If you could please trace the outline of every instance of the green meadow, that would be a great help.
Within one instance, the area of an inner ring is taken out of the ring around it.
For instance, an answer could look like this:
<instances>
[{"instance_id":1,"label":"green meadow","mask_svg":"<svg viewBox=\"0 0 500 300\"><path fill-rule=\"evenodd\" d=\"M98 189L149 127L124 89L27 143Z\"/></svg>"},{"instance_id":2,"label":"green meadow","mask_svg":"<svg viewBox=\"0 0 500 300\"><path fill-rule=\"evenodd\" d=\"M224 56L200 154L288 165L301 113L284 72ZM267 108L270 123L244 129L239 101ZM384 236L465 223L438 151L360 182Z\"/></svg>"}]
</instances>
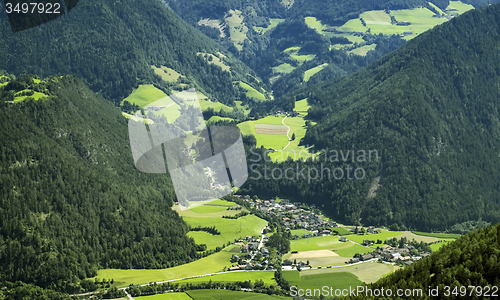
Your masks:
<instances>
[{"instance_id":1,"label":"green meadow","mask_svg":"<svg viewBox=\"0 0 500 300\"><path fill-rule=\"evenodd\" d=\"M213 116L207 121L210 122L227 121L234 121L234 119L226 117Z\"/></svg>"},{"instance_id":2,"label":"green meadow","mask_svg":"<svg viewBox=\"0 0 500 300\"><path fill-rule=\"evenodd\" d=\"M326 29L326 26L321 23L321 22L314 17L305 17L305 22L308 27L315 29L318 33L322 34L324 29Z\"/></svg>"},{"instance_id":3,"label":"green meadow","mask_svg":"<svg viewBox=\"0 0 500 300\"><path fill-rule=\"evenodd\" d=\"M155 67L157 66L152 65L151 67L153 70L155 74L159 75L162 79L163 80L169 82L176 82L178 78L183 77L185 77L184 76L173 69L164 66L160 66L160 68Z\"/></svg>"},{"instance_id":4,"label":"green meadow","mask_svg":"<svg viewBox=\"0 0 500 300\"><path fill-rule=\"evenodd\" d=\"M187 217L185 211L178 213L183 217L184 221L192 227L210 227L214 226L220 233L220 235L215 235L202 231L189 231L188 236L193 237L197 244L206 244L208 249L213 249L229 242L232 242L248 235L253 236L258 236L263 228L267 225L267 221L259 218L254 215L249 215L235 219L230 219L222 218L223 215L234 215L240 212L236 210L218 210L220 211L200 213L192 212L189 215L195 215ZM209 217L215 214L219 215L216 217Z\"/></svg>"},{"instance_id":5,"label":"green meadow","mask_svg":"<svg viewBox=\"0 0 500 300\"><path fill-rule=\"evenodd\" d=\"M315 54L299 55L295 53L296 54L291 54L290 57L295 60L299 62L300 65L306 61L314 59L316 56Z\"/></svg>"},{"instance_id":6,"label":"green meadow","mask_svg":"<svg viewBox=\"0 0 500 300\"><path fill-rule=\"evenodd\" d=\"M447 9L456 9L458 14L461 14L475 8L472 5L463 3L460 1L450 1L448 6Z\"/></svg>"},{"instance_id":7,"label":"green meadow","mask_svg":"<svg viewBox=\"0 0 500 300\"><path fill-rule=\"evenodd\" d=\"M220 206L204 205L200 205L202 206L199 206L191 208L191 210L197 213L208 213L213 212L226 211L228 207Z\"/></svg>"},{"instance_id":8,"label":"green meadow","mask_svg":"<svg viewBox=\"0 0 500 300\"><path fill-rule=\"evenodd\" d=\"M377 45L375 44L371 44L369 45L365 45L358 48L356 48L352 50L348 51L348 53L357 55L362 56L366 56L366 54L370 51L375 49Z\"/></svg>"},{"instance_id":9,"label":"green meadow","mask_svg":"<svg viewBox=\"0 0 500 300\"><path fill-rule=\"evenodd\" d=\"M16 96L19 94L23 92L27 92L32 90L26 89L16 93L14 100L14 102L21 102L25 100L26 98L30 97L34 99L34 100L38 100L45 97L49 97L45 94L40 92L34 91L33 90L34 94L30 96Z\"/></svg>"},{"instance_id":10,"label":"green meadow","mask_svg":"<svg viewBox=\"0 0 500 300\"><path fill-rule=\"evenodd\" d=\"M157 100L167 97L167 95L162 91L150 84L151 85L140 85L137 89L133 91L131 95L124 99L121 104L125 101L128 101L129 103L138 105L141 108Z\"/></svg>"},{"instance_id":11,"label":"green meadow","mask_svg":"<svg viewBox=\"0 0 500 300\"><path fill-rule=\"evenodd\" d=\"M304 238L296 240L291 240L290 245L291 251L299 251L299 253L303 251L322 250L332 250L346 244L340 241L338 236L320 236L316 237ZM347 242L352 245L354 245L353 243Z\"/></svg>"},{"instance_id":12,"label":"green meadow","mask_svg":"<svg viewBox=\"0 0 500 300\"><path fill-rule=\"evenodd\" d=\"M437 25L442 24L448 20L445 18L437 18L431 17L435 14L427 8L414 8L416 9L407 10L409 9L391 11L391 15L394 16L397 21L407 21L411 23L409 26L403 26L393 25L402 28L402 32L405 31L411 31L413 37L430 29Z\"/></svg>"},{"instance_id":13,"label":"green meadow","mask_svg":"<svg viewBox=\"0 0 500 300\"><path fill-rule=\"evenodd\" d=\"M304 234L308 233L310 234L311 232L307 230L303 229L298 229L294 230L291 230L290 232L292 236L295 235L300 236L298 237L302 237Z\"/></svg>"},{"instance_id":14,"label":"green meadow","mask_svg":"<svg viewBox=\"0 0 500 300\"><path fill-rule=\"evenodd\" d=\"M200 106L202 110L202 111L206 111L208 108L212 108L213 110L218 112L218 111L222 110L228 112L229 112L233 110L233 108L223 104L219 102L213 102L205 100L199 100Z\"/></svg>"},{"instance_id":15,"label":"green meadow","mask_svg":"<svg viewBox=\"0 0 500 300\"><path fill-rule=\"evenodd\" d=\"M305 82L309 81L310 77L311 77L320 71L329 64L326 63L324 64L322 64L308 70L304 72L304 77L303 79Z\"/></svg>"},{"instance_id":16,"label":"green meadow","mask_svg":"<svg viewBox=\"0 0 500 300\"><path fill-rule=\"evenodd\" d=\"M456 239L462 236L460 234L446 233L431 233L423 232L413 231L411 232L417 235L419 235L433 237L447 239Z\"/></svg>"},{"instance_id":17,"label":"green meadow","mask_svg":"<svg viewBox=\"0 0 500 300\"><path fill-rule=\"evenodd\" d=\"M272 68L274 69L273 70L278 73L291 73L296 68L287 63L284 63Z\"/></svg>"},{"instance_id":18,"label":"green meadow","mask_svg":"<svg viewBox=\"0 0 500 300\"><path fill-rule=\"evenodd\" d=\"M254 98L259 100L264 101L266 100L265 96L260 92L246 83L239 81L239 85L245 89L247 90L246 95L246 96L250 98Z\"/></svg>"},{"instance_id":19,"label":"green meadow","mask_svg":"<svg viewBox=\"0 0 500 300\"><path fill-rule=\"evenodd\" d=\"M127 270L119 269L107 269L99 270L96 278L114 279L114 285L118 287L125 287L131 284L144 284L152 282L164 281L181 278L190 277L218 272L222 271L225 266L230 266L230 258L234 253L224 250L206 257L187 264L165 269L131 269Z\"/></svg>"},{"instance_id":20,"label":"green meadow","mask_svg":"<svg viewBox=\"0 0 500 300\"><path fill-rule=\"evenodd\" d=\"M154 295L148 296L135 297L134 299L145 300L192 300L192 299L188 294L181 292L173 292L171 293L167 293Z\"/></svg>"},{"instance_id":21,"label":"green meadow","mask_svg":"<svg viewBox=\"0 0 500 300\"><path fill-rule=\"evenodd\" d=\"M319 289L321 290L323 286L327 286L336 289L349 289L350 287L354 287L364 284L354 274L346 272L337 272L323 273L311 274L305 273L308 271L297 272L299 271L286 271L288 272L283 272L284 276L289 282L291 286L296 286L300 289ZM315 295L320 297L320 294Z\"/></svg>"},{"instance_id":22,"label":"green meadow","mask_svg":"<svg viewBox=\"0 0 500 300\"><path fill-rule=\"evenodd\" d=\"M240 291L220 290L193 290L185 292L194 300L231 300L235 299L258 300L269 300L288 299L292 299L289 297L285 297L281 296L256 293Z\"/></svg>"},{"instance_id":23,"label":"green meadow","mask_svg":"<svg viewBox=\"0 0 500 300\"><path fill-rule=\"evenodd\" d=\"M237 10L230 10L228 17L225 17L226 23L229 27L230 35L231 40L232 40L234 45L238 50L242 50L243 46L243 41L247 38L246 33L248 32L248 28L243 24L243 18L241 15L241 11Z\"/></svg>"},{"instance_id":24,"label":"green meadow","mask_svg":"<svg viewBox=\"0 0 500 300\"><path fill-rule=\"evenodd\" d=\"M196 54L203 56L206 60L207 62L218 66L222 68L222 69L226 71L230 71L230 67L223 62L218 56L209 53L199 52ZM224 56L223 54L219 53L219 56Z\"/></svg>"},{"instance_id":25,"label":"green meadow","mask_svg":"<svg viewBox=\"0 0 500 300\"><path fill-rule=\"evenodd\" d=\"M357 277L361 282L367 283L371 283L376 281L384 276L384 275L392 273L396 269L390 264L383 264L372 261L353 265L345 265L341 267L326 268L311 270L305 270L300 272L300 276L309 275L323 274L342 273L350 273ZM284 271L283 274L287 272L299 272L297 271Z\"/></svg>"},{"instance_id":26,"label":"green meadow","mask_svg":"<svg viewBox=\"0 0 500 300\"><path fill-rule=\"evenodd\" d=\"M190 283L209 282L209 281L216 282L230 282L241 281L243 282L249 280L253 282L259 280L263 280L265 284L272 285L276 285L276 281L274 279L274 271L247 271L241 272L237 272L226 273L209 276L187 279L180 281L176 281L180 284Z\"/></svg>"},{"instance_id":27,"label":"green meadow","mask_svg":"<svg viewBox=\"0 0 500 300\"><path fill-rule=\"evenodd\" d=\"M369 253L374 251L374 249L373 249L355 244L351 242L343 242L343 244L338 246L336 246L331 250L336 253L340 256L342 257L351 258L356 254L358 253L363 254Z\"/></svg>"},{"instance_id":28,"label":"green meadow","mask_svg":"<svg viewBox=\"0 0 500 300\"><path fill-rule=\"evenodd\" d=\"M337 28L338 31L343 32L365 32L367 31L367 27L363 26L360 19L359 18L357 19L352 19L348 21L343 25Z\"/></svg>"},{"instance_id":29,"label":"green meadow","mask_svg":"<svg viewBox=\"0 0 500 300\"><path fill-rule=\"evenodd\" d=\"M268 31L274 28L280 23L284 21L286 19L273 18L271 18L269 19L271 24L266 27L261 27L255 26L253 27L255 31L261 31L261 34L264 34Z\"/></svg>"},{"instance_id":30,"label":"green meadow","mask_svg":"<svg viewBox=\"0 0 500 300\"><path fill-rule=\"evenodd\" d=\"M390 238L397 237L402 235L402 232L396 231L383 231L383 232L376 234L355 235L355 234L347 236L345 237L348 239L361 244L364 240L373 240L377 241L379 239L383 241L388 238Z\"/></svg>"}]
</instances>

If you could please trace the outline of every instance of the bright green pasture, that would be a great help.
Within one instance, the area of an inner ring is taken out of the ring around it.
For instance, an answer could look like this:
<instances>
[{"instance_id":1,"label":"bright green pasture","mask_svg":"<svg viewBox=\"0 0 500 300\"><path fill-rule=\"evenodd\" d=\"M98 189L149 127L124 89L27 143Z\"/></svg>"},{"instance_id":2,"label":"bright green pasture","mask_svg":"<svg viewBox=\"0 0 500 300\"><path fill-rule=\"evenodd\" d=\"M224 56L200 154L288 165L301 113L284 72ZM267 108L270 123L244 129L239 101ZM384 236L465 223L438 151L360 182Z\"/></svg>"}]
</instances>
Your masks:
<instances>
[{"instance_id":1,"label":"bright green pasture","mask_svg":"<svg viewBox=\"0 0 500 300\"><path fill-rule=\"evenodd\" d=\"M337 246L336 245L334 249L331 249L340 256L349 258L353 257L356 253L364 254L375 251L373 249L355 244L351 242L343 242L343 245Z\"/></svg>"},{"instance_id":2,"label":"bright green pasture","mask_svg":"<svg viewBox=\"0 0 500 300\"><path fill-rule=\"evenodd\" d=\"M38 100L44 97L49 97L45 94L40 92L34 91L34 94L31 96L17 96L14 98L14 102L21 102L25 100L26 98L30 97L34 99L34 100ZM15 94L20 94L21 92L32 91L28 89L25 90L21 91L20 91Z\"/></svg>"},{"instance_id":3,"label":"bright green pasture","mask_svg":"<svg viewBox=\"0 0 500 300\"><path fill-rule=\"evenodd\" d=\"M224 70L226 71L230 71L230 67L223 62L219 57L210 53L198 52L197 54L202 56L205 58L206 55L206 60L208 63L216 65L220 67ZM208 59L211 57L211 60Z\"/></svg>"},{"instance_id":4,"label":"bright green pasture","mask_svg":"<svg viewBox=\"0 0 500 300\"><path fill-rule=\"evenodd\" d=\"M235 101L235 106L239 109L243 111L244 111L245 115L247 115L250 111L250 110L247 106L242 103L242 101Z\"/></svg>"},{"instance_id":5,"label":"bright green pasture","mask_svg":"<svg viewBox=\"0 0 500 300\"><path fill-rule=\"evenodd\" d=\"M253 236L259 236L261 231L266 225L268 222L253 215L249 215L235 219L228 219L220 217L215 218L209 217L204 217L205 214L198 214L198 217L183 217L184 221L192 227L210 227L214 226L220 233L220 235L215 235L202 231L192 231L188 233L188 236L193 237L197 244L206 244L208 249L214 249L218 246L237 240L248 235ZM233 215L240 212L240 211L231 210L227 211L214 212L221 215Z\"/></svg>"},{"instance_id":6,"label":"bright green pasture","mask_svg":"<svg viewBox=\"0 0 500 300\"><path fill-rule=\"evenodd\" d=\"M430 6L431 6L437 11L439 12L437 13L443 14L441 15L445 14L441 9L434 4L430 2L428 2Z\"/></svg>"},{"instance_id":7,"label":"bright green pasture","mask_svg":"<svg viewBox=\"0 0 500 300\"><path fill-rule=\"evenodd\" d=\"M286 53L287 52L298 52L296 51L300 50L301 47L299 46L294 46L290 47L282 51Z\"/></svg>"},{"instance_id":8,"label":"bright green pasture","mask_svg":"<svg viewBox=\"0 0 500 300\"><path fill-rule=\"evenodd\" d=\"M251 98L255 98L259 100L265 101L266 100L265 96L254 88L247 84L241 81L240 80L239 85L242 87L247 90L246 95L247 97Z\"/></svg>"},{"instance_id":9,"label":"bright green pasture","mask_svg":"<svg viewBox=\"0 0 500 300\"><path fill-rule=\"evenodd\" d=\"M373 240L377 241L379 239L383 241L386 239L401 236L402 234L401 232L397 231L383 231L383 232L376 234L355 235L350 235L346 237L348 239L361 244L364 240Z\"/></svg>"},{"instance_id":10,"label":"bright green pasture","mask_svg":"<svg viewBox=\"0 0 500 300\"><path fill-rule=\"evenodd\" d=\"M290 232L292 236L295 235L300 236L298 237L302 237L304 234L308 233L310 234L311 232L304 229L297 229L295 230L291 230Z\"/></svg>"},{"instance_id":11,"label":"bright green pasture","mask_svg":"<svg viewBox=\"0 0 500 300\"><path fill-rule=\"evenodd\" d=\"M284 63L272 68L274 71L280 73L291 73L296 68L287 63Z\"/></svg>"},{"instance_id":12,"label":"bright green pasture","mask_svg":"<svg viewBox=\"0 0 500 300\"><path fill-rule=\"evenodd\" d=\"M395 17L398 22L407 21L412 24L408 26L403 26L393 25L402 28L401 32L405 31L409 31L413 32L412 37L413 37L430 29L437 25L444 23L448 19L444 18L437 18L431 17L435 14L427 8L416 8L410 10L406 9L402 10L397 10L391 11L391 15Z\"/></svg>"},{"instance_id":13,"label":"bright green pasture","mask_svg":"<svg viewBox=\"0 0 500 300\"><path fill-rule=\"evenodd\" d=\"M121 102L127 101L132 104L136 104L141 108L157 100L167 97L167 95L162 91L150 84L151 85L141 85L126 98Z\"/></svg>"},{"instance_id":14,"label":"bright green pasture","mask_svg":"<svg viewBox=\"0 0 500 300\"><path fill-rule=\"evenodd\" d=\"M299 55L295 53L290 55L291 58L297 61L301 64L305 62L306 61L314 59L316 55L314 54L303 55Z\"/></svg>"},{"instance_id":15,"label":"bright green pasture","mask_svg":"<svg viewBox=\"0 0 500 300\"><path fill-rule=\"evenodd\" d=\"M305 22L308 27L315 29L318 33L323 34L323 30L326 29L326 26L324 25L318 20L314 17L305 17Z\"/></svg>"},{"instance_id":16,"label":"bright green pasture","mask_svg":"<svg viewBox=\"0 0 500 300\"><path fill-rule=\"evenodd\" d=\"M195 276L213 273L221 271L226 266L230 266L230 259L234 253L226 251L222 251L208 256L187 264L165 269L131 269L127 270L117 269L107 269L99 270L96 277L99 278L114 279L115 286L120 287L125 287L131 284L145 284L151 282L155 282L175 279Z\"/></svg>"},{"instance_id":17,"label":"bright green pasture","mask_svg":"<svg viewBox=\"0 0 500 300\"><path fill-rule=\"evenodd\" d=\"M295 108L294 110L298 112L303 116L306 116L307 114L307 112L311 106L308 104L307 99L300 100L295 102Z\"/></svg>"},{"instance_id":18,"label":"bright green pasture","mask_svg":"<svg viewBox=\"0 0 500 300\"><path fill-rule=\"evenodd\" d=\"M350 273L358 277L359 280L366 283L371 283L376 281L381 278L385 275L390 273L394 271L394 267L390 264L383 264L372 261L353 265L346 265L341 267L327 268L318 269L312 270L307 270L301 271L301 275L318 274L323 274L345 272Z\"/></svg>"},{"instance_id":19,"label":"bright green pasture","mask_svg":"<svg viewBox=\"0 0 500 300\"><path fill-rule=\"evenodd\" d=\"M226 17L226 23L229 27L230 35L231 40L232 40L234 45L238 50L242 50L243 41L247 38L246 33L248 32L248 28L243 24L243 18L241 15L241 11L237 10L230 10L229 13L231 16Z\"/></svg>"},{"instance_id":20,"label":"bright green pasture","mask_svg":"<svg viewBox=\"0 0 500 300\"><path fill-rule=\"evenodd\" d=\"M270 158L274 161L283 161L290 157L295 160L297 160L300 158L305 158L311 156L305 146L299 146L300 140L306 135L305 120L301 117L288 117L282 122L286 125L290 127L289 137L292 137L292 134L295 134L295 140L291 141L289 145L283 150L275 152L269 154ZM285 146L289 142L285 142ZM272 148L275 149L281 149L279 148Z\"/></svg>"},{"instance_id":21,"label":"bright green pasture","mask_svg":"<svg viewBox=\"0 0 500 300\"><path fill-rule=\"evenodd\" d=\"M296 240L291 240L290 245L291 251L297 251L301 252L301 251L324 250L331 250L339 247L344 245L346 243L340 242L340 241L338 236L317 236L319 237L304 238ZM355 245L349 242L347 243Z\"/></svg>"},{"instance_id":22,"label":"bright green pasture","mask_svg":"<svg viewBox=\"0 0 500 300\"><path fill-rule=\"evenodd\" d=\"M336 231L341 235L351 235L352 233L349 228L341 227L336 227L332 229Z\"/></svg>"},{"instance_id":23,"label":"bright green pasture","mask_svg":"<svg viewBox=\"0 0 500 300\"><path fill-rule=\"evenodd\" d=\"M169 82L176 82L178 78L183 77L185 77L184 76L173 69L163 66L159 68L155 67L157 66L152 65L151 67L153 70L155 74L159 75L162 79L163 80Z\"/></svg>"},{"instance_id":24,"label":"bright green pasture","mask_svg":"<svg viewBox=\"0 0 500 300\"><path fill-rule=\"evenodd\" d=\"M261 31L261 34L265 34L268 31L274 28L280 23L284 21L286 19L273 18L271 18L269 19L271 24L266 27L262 27L254 26L254 30L257 31Z\"/></svg>"},{"instance_id":25,"label":"bright green pasture","mask_svg":"<svg viewBox=\"0 0 500 300\"><path fill-rule=\"evenodd\" d=\"M210 280L213 282L228 282L245 281L249 280L253 282L259 280L263 280L267 284L272 285L276 285L276 281L274 279L274 271L254 271L236 272L232 271L234 272L220 274L209 276L187 279L180 281L176 281L180 284L190 283L209 282Z\"/></svg>"},{"instance_id":26,"label":"bright green pasture","mask_svg":"<svg viewBox=\"0 0 500 300\"><path fill-rule=\"evenodd\" d=\"M223 211L227 210L227 207L221 206L204 205L200 205L202 206L199 206L191 208L191 210L197 213L207 213L214 212Z\"/></svg>"},{"instance_id":27,"label":"bright green pasture","mask_svg":"<svg viewBox=\"0 0 500 300\"><path fill-rule=\"evenodd\" d=\"M348 289L352 286L353 287L358 286L363 284L356 275L348 272L334 272L312 273L307 273L307 271L297 272L299 271L284 271L283 274L284 278L288 280L291 286L296 286L300 289L322 289L323 286L333 287L335 291L335 289ZM319 297L319 294L315 295Z\"/></svg>"},{"instance_id":28,"label":"bright green pasture","mask_svg":"<svg viewBox=\"0 0 500 300\"><path fill-rule=\"evenodd\" d=\"M304 80L305 82L309 81L310 77L311 77L320 71L329 64L326 63L324 64L322 64L308 70L304 72Z\"/></svg>"},{"instance_id":29,"label":"bright green pasture","mask_svg":"<svg viewBox=\"0 0 500 300\"><path fill-rule=\"evenodd\" d=\"M176 292L172 292L174 293L167 293L154 295L146 296L136 297L133 299L144 300L192 300L191 296L190 298L186 293Z\"/></svg>"},{"instance_id":30,"label":"bright green pasture","mask_svg":"<svg viewBox=\"0 0 500 300\"><path fill-rule=\"evenodd\" d=\"M292 298L287 297L257 293L240 291L223 290L219 289L213 289L211 290L193 290L185 292L194 300L231 300L235 299L258 300L269 300L288 299Z\"/></svg>"},{"instance_id":31,"label":"bright green pasture","mask_svg":"<svg viewBox=\"0 0 500 300\"><path fill-rule=\"evenodd\" d=\"M475 8L472 5L463 3L460 1L450 1L449 5L448 5L447 9L457 9L456 13L461 14Z\"/></svg>"},{"instance_id":32,"label":"bright green pasture","mask_svg":"<svg viewBox=\"0 0 500 300\"><path fill-rule=\"evenodd\" d=\"M235 203L230 201L219 199L209 202L210 205L215 205L231 207L230 206L238 205Z\"/></svg>"},{"instance_id":33,"label":"bright green pasture","mask_svg":"<svg viewBox=\"0 0 500 300\"><path fill-rule=\"evenodd\" d=\"M375 49L377 45L378 44L372 44L368 45L365 45L358 48L353 49L353 50L347 52L349 53L361 56L366 56L366 54L370 51Z\"/></svg>"},{"instance_id":34,"label":"bright green pasture","mask_svg":"<svg viewBox=\"0 0 500 300\"><path fill-rule=\"evenodd\" d=\"M434 252L435 252L441 248L443 246L450 242L455 241L455 239L440 239L440 242L430 245L431 250Z\"/></svg>"},{"instance_id":35,"label":"bright green pasture","mask_svg":"<svg viewBox=\"0 0 500 300\"><path fill-rule=\"evenodd\" d=\"M233 108L223 104L219 102L213 102L205 100L199 100L200 106L202 110L202 111L206 111L209 108L211 108L218 112L218 111L222 110L228 112L233 110Z\"/></svg>"},{"instance_id":36,"label":"bright green pasture","mask_svg":"<svg viewBox=\"0 0 500 300\"><path fill-rule=\"evenodd\" d=\"M234 119L226 117L213 116L207 121L210 122L227 121L234 121Z\"/></svg>"},{"instance_id":37,"label":"bright green pasture","mask_svg":"<svg viewBox=\"0 0 500 300\"><path fill-rule=\"evenodd\" d=\"M348 20L345 24L340 27L337 28L338 31L343 32L365 32L367 31L367 27L363 26L363 25L360 19L358 18L359 19L354 19Z\"/></svg>"},{"instance_id":38,"label":"bright green pasture","mask_svg":"<svg viewBox=\"0 0 500 300\"><path fill-rule=\"evenodd\" d=\"M446 233L431 233L423 232L413 231L411 232L417 235L427 236L446 239L455 239L461 237L461 235L460 234Z\"/></svg>"}]
</instances>

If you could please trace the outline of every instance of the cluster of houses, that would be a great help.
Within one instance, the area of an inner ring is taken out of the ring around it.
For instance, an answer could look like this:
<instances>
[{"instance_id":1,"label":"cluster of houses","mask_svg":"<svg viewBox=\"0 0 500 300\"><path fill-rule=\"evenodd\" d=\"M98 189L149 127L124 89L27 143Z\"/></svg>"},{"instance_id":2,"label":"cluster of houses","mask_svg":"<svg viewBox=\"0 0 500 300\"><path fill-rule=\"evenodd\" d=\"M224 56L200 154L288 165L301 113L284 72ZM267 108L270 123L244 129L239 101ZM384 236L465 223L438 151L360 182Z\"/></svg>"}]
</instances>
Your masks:
<instances>
[{"instance_id":1,"label":"cluster of houses","mask_svg":"<svg viewBox=\"0 0 500 300\"><path fill-rule=\"evenodd\" d=\"M288 112L279 110L274 113L275 116L281 115L285 115L291 117L296 117L301 116L301 114L295 111Z\"/></svg>"},{"instance_id":2,"label":"cluster of houses","mask_svg":"<svg viewBox=\"0 0 500 300\"><path fill-rule=\"evenodd\" d=\"M276 216L280 219L282 224L286 230L301 229L306 229L312 232L303 235L304 238L323 235L329 235L333 232L326 228L338 226L334 221L325 221L322 216L311 211L301 208L302 203L298 202L290 203L287 199L282 199L279 203L273 199L269 200L253 200L248 196L242 196L243 200L250 202L250 206L255 208L269 215ZM300 237L298 236L294 236L294 240ZM315 208L314 203L310 208Z\"/></svg>"},{"instance_id":3,"label":"cluster of houses","mask_svg":"<svg viewBox=\"0 0 500 300\"><path fill-rule=\"evenodd\" d=\"M240 246L240 255L234 254L231 259L231 263L238 263L238 265L233 266L228 269L229 271L244 270L272 270L272 266L268 265L269 251L267 248L263 247L259 249L260 241L257 237L248 236L243 239L238 240L235 244ZM263 244L268 241L269 237L270 236L264 235L262 239ZM260 260L256 260L256 256L260 254L262 258Z\"/></svg>"},{"instance_id":4,"label":"cluster of houses","mask_svg":"<svg viewBox=\"0 0 500 300\"><path fill-rule=\"evenodd\" d=\"M410 255L410 251L415 248L410 245L406 245L402 248L394 248L388 245L383 245L382 247L378 247L374 252L355 257L352 258L348 263L350 264L373 259L380 259L386 262L398 263L399 264L409 265L415 261L430 255L428 252L420 253L417 255ZM373 242L366 242L362 245L370 246L373 245Z\"/></svg>"}]
</instances>

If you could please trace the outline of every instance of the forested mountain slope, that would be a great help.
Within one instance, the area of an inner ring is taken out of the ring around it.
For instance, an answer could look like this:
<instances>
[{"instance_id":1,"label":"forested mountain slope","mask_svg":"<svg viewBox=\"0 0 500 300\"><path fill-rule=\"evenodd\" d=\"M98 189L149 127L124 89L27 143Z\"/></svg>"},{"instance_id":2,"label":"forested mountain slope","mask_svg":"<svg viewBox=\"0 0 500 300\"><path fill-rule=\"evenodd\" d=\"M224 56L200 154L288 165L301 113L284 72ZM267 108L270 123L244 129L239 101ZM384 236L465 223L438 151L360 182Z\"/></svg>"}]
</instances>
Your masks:
<instances>
[{"instance_id":1,"label":"forested mountain slope","mask_svg":"<svg viewBox=\"0 0 500 300\"><path fill-rule=\"evenodd\" d=\"M464 221L482 219L494 223L500 221L500 173L498 169L500 153L500 120L498 86L500 78L500 56L499 51L500 29L500 5L492 5L481 9L471 11L419 36L398 50L386 56L366 69L343 80L323 83L295 97L301 99L307 96L312 106L308 116L319 119L318 125L309 127L302 144L315 146L316 151L324 149L349 150L378 150L381 161L353 164L366 169L366 180L316 180L309 183L305 180L292 181L284 180L252 181L250 186L254 191L275 193L279 191L321 204L336 218L350 222L360 222L367 225L390 225L394 223L424 230L443 229ZM320 162L331 168L346 166L350 161L332 163L321 158L316 162L310 162L305 165L320 168Z\"/></svg>"},{"instance_id":2,"label":"forested mountain slope","mask_svg":"<svg viewBox=\"0 0 500 300\"><path fill-rule=\"evenodd\" d=\"M494 299L500 295L499 287L500 283L500 224L476 231L444 246L430 256L387 276L368 286L373 290L377 289L392 290L393 296L389 299L448 299L452 298L459 299ZM399 297L396 294L398 290L410 289L410 293L418 293L420 289L422 294L410 294L413 296ZM364 294L348 299L379 299L381 298ZM416 296L423 295L423 297Z\"/></svg>"},{"instance_id":3,"label":"forested mountain slope","mask_svg":"<svg viewBox=\"0 0 500 300\"><path fill-rule=\"evenodd\" d=\"M21 281L68 292L80 291L79 280L94 276L99 268L163 268L189 262L199 257L194 242L186 236L188 227L171 208L175 197L171 181L166 174L153 175L141 173L135 169L129 145L127 123L118 109L88 89L80 79L70 76L47 78L43 81L30 76L0 84L0 140L2 145L0 156L0 281ZM35 91L34 95L20 102L22 92ZM1 75L2 83L7 76Z\"/></svg>"},{"instance_id":4,"label":"forested mountain slope","mask_svg":"<svg viewBox=\"0 0 500 300\"><path fill-rule=\"evenodd\" d=\"M57 74L73 74L83 79L94 92L99 92L106 98L118 103L130 94L141 83L157 83L168 91L169 87L154 74L151 65L162 65L173 69L187 77L197 89L222 102L231 104L239 94L233 87L232 81L244 78L251 71L216 43L186 23L174 13L161 0L147 0L119 2L110 0L86 0L81 2L66 15L41 26L13 34L10 28L3 4L0 4L1 17L0 26L0 68L16 75L31 74L38 74L42 77ZM229 72L208 61L197 53L206 53L217 54L219 51L225 55L231 68Z\"/></svg>"}]
</instances>

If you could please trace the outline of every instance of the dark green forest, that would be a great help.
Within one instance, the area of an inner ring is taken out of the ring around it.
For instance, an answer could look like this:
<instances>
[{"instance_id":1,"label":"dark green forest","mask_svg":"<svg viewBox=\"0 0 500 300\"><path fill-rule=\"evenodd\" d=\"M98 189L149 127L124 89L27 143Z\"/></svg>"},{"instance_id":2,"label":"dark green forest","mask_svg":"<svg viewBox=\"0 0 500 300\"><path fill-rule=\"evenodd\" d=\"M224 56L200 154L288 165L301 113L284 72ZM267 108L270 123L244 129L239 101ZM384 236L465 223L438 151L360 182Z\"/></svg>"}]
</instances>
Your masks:
<instances>
[{"instance_id":1,"label":"dark green forest","mask_svg":"<svg viewBox=\"0 0 500 300\"><path fill-rule=\"evenodd\" d=\"M81 279L95 276L99 268L165 268L189 262L200 257L193 240L185 236L189 228L171 208L176 198L168 175L140 173L135 169L129 145L126 119L122 117L120 110L87 88L83 81L72 76L50 77L37 84L32 75L9 81L0 91L1 122L0 183L0 281L21 281L60 291L79 292ZM15 93L26 89L43 92L50 96L36 101L30 98L18 103L11 103Z\"/></svg>"},{"instance_id":2,"label":"dark green forest","mask_svg":"<svg viewBox=\"0 0 500 300\"><path fill-rule=\"evenodd\" d=\"M195 88L224 103L231 104L240 97L238 91L233 88L232 80L244 79L251 70L235 58L226 50L215 42L187 24L161 1L156 0L129 1L122 3L111 1L83 0L66 15L43 25L13 34L10 28L3 4L0 4L0 57L0 68L16 75L36 74L43 76L72 74L82 78L91 89L117 104L130 94L140 83L157 83L169 94L169 89L151 69L150 65L163 65L174 69L187 77ZM220 52L229 57L228 62L231 66L231 72L223 71L220 67L208 62L196 52L216 53Z\"/></svg>"},{"instance_id":3,"label":"dark green forest","mask_svg":"<svg viewBox=\"0 0 500 300\"><path fill-rule=\"evenodd\" d=\"M500 284L500 263L499 259L500 251L500 223L474 232L462 237L456 241L445 245L436 252L425 258L381 279L367 287L373 289L390 289L394 292L392 297L384 297L386 299L494 299L500 295L498 288ZM397 297L395 292L399 289L421 289L423 297ZM381 297L365 296L350 297L347 299L381 299ZM438 296L429 296L429 290L436 290L437 287Z\"/></svg>"},{"instance_id":4,"label":"dark green forest","mask_svg":"<svg viewBox=\"0 0 500 300\"><path fill-rule=\"evenodd\" d=\"M295 95L284 97L290 104L296 99L308 98L309 103L314 105L307 116L319 122L314 126L310 125L302 144L313 145L316 152L323 150L377 150L381 160L350 164L353 168L362 167L366 172L366 179L362 180L290 180L249 180L244 191L271 195L282 194L319 204L336 219L352 223L359 222L366 225L389 225L396 224L423 230L444 230L458 223L475 220L497 223L500 219L500 174L498 170L500 141L498 86L500 78L500 56L498 50L500 5L491 6L471 11L413 39L400 49L384 57L365 69L346 78L322 83ZM321 163L330 168L345 167L352 161L332 162L323 155L317 161L298 164L302 167L314 167L319 169ZM296 167L297 162L284 162L280 164L266 164L267 168L279 167L283 169ZM368 191L376 185L375 196ZM263 173L263 164L259 170Z\"/></svg>"}]
</instances>

